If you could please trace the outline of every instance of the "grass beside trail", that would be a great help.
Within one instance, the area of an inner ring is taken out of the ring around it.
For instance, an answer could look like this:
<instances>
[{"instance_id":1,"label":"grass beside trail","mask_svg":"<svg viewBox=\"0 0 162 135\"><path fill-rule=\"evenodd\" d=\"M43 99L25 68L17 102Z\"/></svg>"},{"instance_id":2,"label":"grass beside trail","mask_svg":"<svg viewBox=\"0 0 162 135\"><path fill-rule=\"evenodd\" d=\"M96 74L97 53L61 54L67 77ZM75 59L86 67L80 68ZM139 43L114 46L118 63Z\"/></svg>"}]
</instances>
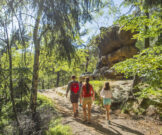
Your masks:
<instances>
[{"instance_id":1,"label":"grass beside trail","mask_svg":"<svg viewBox=\"0 0 162 135\"><path fill-rule=\"evenodd\" d=\"M90 81L90 83L93 87L95 92L95 104L100 105L102 105L102 100L100 96L100 92L104 86L105 81Z\"/></svg>"},{"instance_id":2,"label":"grass beside trail","mask_svg":"<svg viewBox=\"0 0 162 135\"><path fill-rule=\"evenodd\" d=\"M61 123L61 119L58 118L57 120L53 119L55 120L51 120L49 127L49 129L46 133L46 135L72 135L72 132L70 127L69 126L65 126L61 124L59 123Z\"/></svg>"},{"instance_id":3,"label":"grass beside trail","mask_svg":"<svg viewBox=\"0 0 162 135\"><path fill-rule=\"evenodd\" d=\"M39 115L44 116L46 115L44 111L48 111L49 114L55 114L47 117L50 117L48 118L53 120L50 121L43 122L44 123L41 128L43 129L42 133L44 133L47 135L71 135L71 131L70 127L66 126L63 126L60 121L57 120L58 116L56 118L56 111L54 107L54 102L50 99L45 96L38 93L37 104L37 111L41 114ZM3 104L0 111L0 135L9 135L14 134L12 133L18 134L18 130L17 129L14 125L14 115L12 110L12 106L11 102L6 102L8 103L3 103ZM29 105L29 96L27 95L22 98L22 102L21 100L17 98L15 101L16 101L16 106L17 108L21 108L21 112L18 112L18 117L21 113L21 118L24 117L26 117L30 119L30 116L28 116L32 113L29 110L30 106ZM32 129L29 128L29 129L26 128L22 130L28 131ZM20 124L21 124L25 121L21 121L20 119ZM44 121L44 118L40 118L43 120L41 121ZM23 106L22 104L23 102Z\"/></svg>"},{"instance_id":4,"label":"grass beside trail","mask_svg":"<svg viewBox=\"0 0 162 135\"><path fill-rule=\"evenodd\" d=\"M48 127L50 128L46 131L46 135L72 135L72 132L69 126L65 126L61 124L61 118L58 117L57 120L54 116L50 122ZM38 103L40 108L42 108L46 106L52 107L54 110L54 101L53 103L52 99L46 97L46 96L38 94Z\"/></svg>"}]
</instances>

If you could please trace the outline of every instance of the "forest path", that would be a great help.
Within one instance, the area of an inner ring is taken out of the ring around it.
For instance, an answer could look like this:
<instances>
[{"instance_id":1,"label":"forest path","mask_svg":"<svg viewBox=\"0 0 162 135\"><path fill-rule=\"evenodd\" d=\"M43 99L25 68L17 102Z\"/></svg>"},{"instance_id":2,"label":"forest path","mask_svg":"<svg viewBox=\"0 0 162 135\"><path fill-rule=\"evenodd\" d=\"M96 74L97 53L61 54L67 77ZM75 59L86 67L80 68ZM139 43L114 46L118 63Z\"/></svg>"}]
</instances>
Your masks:
<instances>
[{"instance_id":1,"label":"forest path","mask_svg":"<svg viewBox=\"0 0 162 135\"><path fill-rule=\"evenodd\" d=\"M79 117L75 118L73 116L71 103L68 96L68 98L65 97L65 91L61 89L63 88L58 88L56 89L51 89L44 91L40 92L42 94L53 100L58 111L61 114L62 118L62 124L65 125L69 125L71 128L74 135L160 135L160 125L157 125L153 122L141 119L142 120L135 120L131 119L128 115L120 114L117 112L111 112L111 125L108 125L105 119L105 114L104 109L99 107L95 105L92 106L92 123L90 124L83 124L83 114L82 109L83 108L79 107Z\"/></svg>"}]
</instances>

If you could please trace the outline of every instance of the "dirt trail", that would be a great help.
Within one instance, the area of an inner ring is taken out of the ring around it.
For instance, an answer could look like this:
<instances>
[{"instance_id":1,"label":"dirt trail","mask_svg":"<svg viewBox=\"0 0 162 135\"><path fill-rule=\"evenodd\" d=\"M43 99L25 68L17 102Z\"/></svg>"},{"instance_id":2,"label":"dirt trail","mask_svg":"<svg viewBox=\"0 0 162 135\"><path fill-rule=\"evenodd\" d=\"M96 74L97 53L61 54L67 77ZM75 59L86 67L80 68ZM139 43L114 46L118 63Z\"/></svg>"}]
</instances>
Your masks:
<instances>
[{"instance_id":1,"label":"dirt trail","mask_svg":"<svg viewBox=\"0 0 162 135\"><path fill-rule=\"evenodd\" d=\"M150 121L142 120L134 120L130 118L126 115L119 114L114 112L111 112L111 120L112 124L108 126L105 119L105 114L103 108L100 108L94 105L93 104L92 111L92 124L88 125L89 124L83 124L83 118L82 109L83 108L79 107L79 117L75 119L74 117L73 119L72 107L70 102L69 97L67 99L64 95L65 93L60 87L59 91L57 88L57 92L53 89L47 90L41 93L44 95L54 100L56 108L57 108L59 112L62 116L62 124L65 125L69 125L72 129L74 135L160 135L160 125L158 125Z\"/></svg>"}]
</instances>

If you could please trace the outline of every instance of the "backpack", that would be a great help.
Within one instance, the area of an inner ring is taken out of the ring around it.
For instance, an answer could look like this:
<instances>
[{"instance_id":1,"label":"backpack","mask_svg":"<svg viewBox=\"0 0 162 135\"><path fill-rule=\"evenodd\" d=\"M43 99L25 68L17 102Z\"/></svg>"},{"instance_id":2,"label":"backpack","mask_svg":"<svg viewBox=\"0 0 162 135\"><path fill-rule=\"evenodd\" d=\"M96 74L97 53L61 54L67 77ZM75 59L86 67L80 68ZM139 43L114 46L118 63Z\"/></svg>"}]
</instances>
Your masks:
<instances>
[{"instance_id":1,"label":"backpack","mask_svg":"<svg viewBox=\"0 0 162 135\"><path fill-rule=\"evenodd\" d=\"M77 82L72 82L71 85L71 91L76 94L79 92L79 83Z\"/></svg>"},{"instance_id":2,"label":"backpack","mask_svg":"<svg viewBox=\"0 0 162 135\"><path fill-rule=\"evenodd\" d=\"M92 95L91 91L92 93L92 85L89 84L90 89L88 94L87 92L86 85L83 85L82 89L83 87L83 97L91 97Z\"/></svg>"}]
</instances>

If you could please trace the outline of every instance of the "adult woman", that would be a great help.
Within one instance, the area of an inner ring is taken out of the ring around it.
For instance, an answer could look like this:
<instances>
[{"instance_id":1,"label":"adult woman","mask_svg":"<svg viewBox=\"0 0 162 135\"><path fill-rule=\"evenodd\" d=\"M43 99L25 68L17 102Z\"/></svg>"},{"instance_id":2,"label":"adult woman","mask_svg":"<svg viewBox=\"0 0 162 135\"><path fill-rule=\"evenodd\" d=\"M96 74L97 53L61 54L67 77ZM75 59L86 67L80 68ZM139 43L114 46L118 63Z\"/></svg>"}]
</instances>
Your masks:
<instances>
[{"instance_id":1,"label":"adult woman","mask_svg":"<svg viewBox=\"0 0 162 135\"><path fill-rule=\"evenodd\" d=\"M86 122L87 121L87 117L86 106L88 106L88 123L89 125L91 122L91 110L92 100L96 99L95 98L95 93L91 84L89 84L89 78L86 78L85 83L82 87L81 98L82 99L83 97L83 102L82 102L84 117L84 122Z\"/></svg>"}]
</instances>

